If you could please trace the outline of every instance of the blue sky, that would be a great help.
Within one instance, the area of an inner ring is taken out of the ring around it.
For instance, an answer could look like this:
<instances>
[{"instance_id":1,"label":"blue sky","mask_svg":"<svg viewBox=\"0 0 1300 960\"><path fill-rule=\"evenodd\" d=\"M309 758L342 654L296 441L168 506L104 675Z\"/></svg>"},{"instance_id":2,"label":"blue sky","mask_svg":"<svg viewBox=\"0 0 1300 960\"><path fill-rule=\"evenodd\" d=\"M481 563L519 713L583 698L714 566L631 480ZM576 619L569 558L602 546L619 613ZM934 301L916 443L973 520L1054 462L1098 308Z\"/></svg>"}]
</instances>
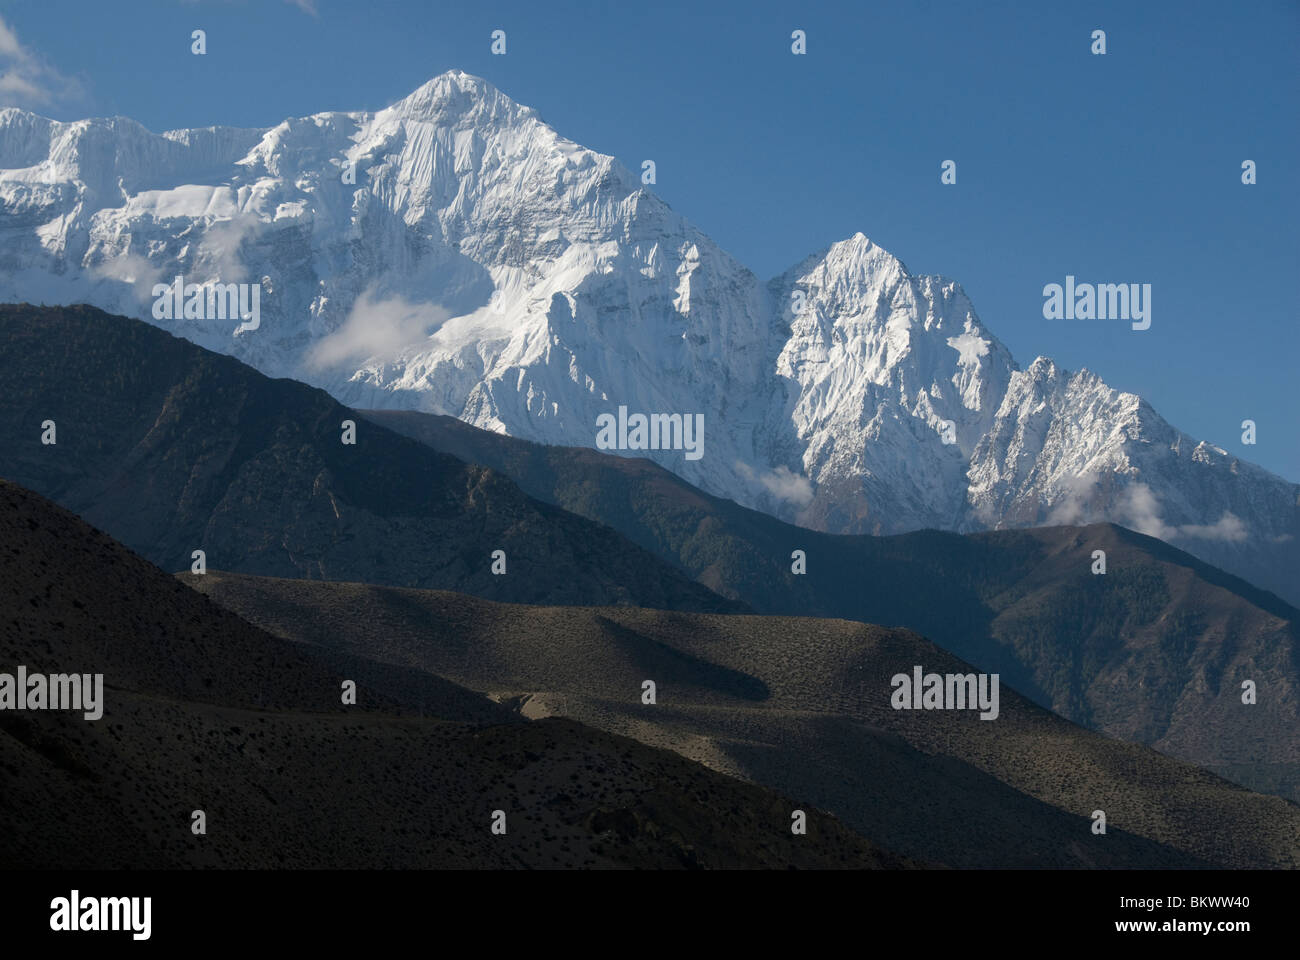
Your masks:
<instances>
[{"instance_id":1,"label":"blue sky","mask_svg":"<svg viewBox=\"0 0 1300 960\"><path fill-rule=\"evenodd\" d=\"M1300 482L1300 338L1297 281L1300 277L1300 3L1264 0L1235 3L912 2L546 3L224 0L93 3L62 0L0 0L0 59L35 86L24 104L59 120L121 113L154 129L221 124L260 126L324 110L381 108L447 68L482 75L570 138L637 168L647 158L657 161L658 193L764 278L859 230L919 271L960 280L984 322L1025 365L1042 353L1069 369L1091 368L1114 387L1138 392L1183 430ZM1118 320L1044 320L1042 288L1069 275L1091 282L1152 283L1152 325L1140 333ZM189 54L191 30L207 30L208 56ZM1242 446L1240 424L1247 417L1258 423L1258 445ZM806 30L808 55L792 56L790 33ZM507 31L507 55L490 54L490 33ZM1092 30L1106 30L1107 55L1090 54ZM940 184L940 163L957 162L957 184ZM1241 184L1241 162L1257 163L1258 184Z\"/></svg>"}]
</instances>

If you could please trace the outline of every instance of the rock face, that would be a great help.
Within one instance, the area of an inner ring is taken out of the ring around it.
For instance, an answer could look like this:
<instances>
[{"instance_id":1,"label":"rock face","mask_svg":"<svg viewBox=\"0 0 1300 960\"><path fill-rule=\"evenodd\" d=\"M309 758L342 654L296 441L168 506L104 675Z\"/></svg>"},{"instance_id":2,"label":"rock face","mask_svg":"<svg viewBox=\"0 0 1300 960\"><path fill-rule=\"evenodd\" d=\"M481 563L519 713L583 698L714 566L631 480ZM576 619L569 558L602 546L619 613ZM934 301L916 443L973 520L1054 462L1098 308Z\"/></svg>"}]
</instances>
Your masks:
<instances>
[{"instance_id":1,"label":"rock face","mask_svg":"<svg viewBox=\"0 0 1300 960\"><path fill-rule=\"evenodd\" d=\"M439 412L491 430L551 444L595 446L597 416L615 412L705 415L704 456L692 461L679 449L639 450L699 487L789 520L832 532L898 532L930 526L958 530L1109 520L1151 533L1300 603L1300 487L1178 432L1137 396L1112 390L1090 371L1071 373L1040 357L1023 370L978 318L958 283L910 273L900 261L858 233L764 284L613 160L568 141L482 79L451 71L378 113L323 113L260 130L213 128L153 134L126 118L57 123L16 109L0 113L0 299L91 304L144 319L275 375L306 379L350 406ZM155 317L155 288L181 275L187 283L260 284L260 314L255 328L242 316Z\"/></svg>"}]
</instances>

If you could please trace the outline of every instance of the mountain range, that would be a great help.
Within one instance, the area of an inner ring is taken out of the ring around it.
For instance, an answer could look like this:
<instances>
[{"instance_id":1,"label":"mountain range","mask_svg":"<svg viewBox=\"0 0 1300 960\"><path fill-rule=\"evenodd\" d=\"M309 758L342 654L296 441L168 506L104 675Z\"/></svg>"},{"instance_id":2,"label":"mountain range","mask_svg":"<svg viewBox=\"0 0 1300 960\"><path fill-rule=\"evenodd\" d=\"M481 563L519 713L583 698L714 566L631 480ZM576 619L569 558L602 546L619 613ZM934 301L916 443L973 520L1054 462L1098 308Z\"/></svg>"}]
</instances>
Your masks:
<instances>
[{"instance_id":1,"label":"mountain range","mask_svg":"<svg viewBox=\"0 0 1300 960\"><path fill-rule=\"evenodd\" d=\"M70 508L166 571L191 570L193 550L203 549L207 567L236 574L446 590L494 601L573 607L635 606L684 613L741 613L846 619L913 630L1035 702L1084 727L1150 746L1259 791L1300 800L1300 763L1294 731L1300 721L1300 614L1277 597L1147 536L1111 525L957 534L932 530L886 537L820 534L705 493L648 460L532 443L483 431L451 418L401 411L355 413L315 388L263 374L135 319L109 316L92 307L42 308L0 305L0 368L24 371L0 396L0 474ZM340 424L355 422L356 445L342 444ZM1246 680L1256 687L1256 703L1241 700ZM42 443L46 421L55 425L55 444ZM1106 554L1105 574L1094 573L1098 549ZM502 573L492 572L497 548L504 553Z\"/></svg>"},{"instance_id":2,"label":"mountain range","mask_svg":"<svg viewBox=\"0 0 1300 960\"><path fill-rule=\"evenodd\" d=\"M86 303L144 319L275 376L307 380L352 408L403 409L452 416L478 427L548 444L594 447L599 416L619 412L704 417L703 457L691 459L681 449L637 450L706 492L822 532L887 534L929 528L959 531L1110 521L1162 539L1300 604L1300 486L1179 431L1136 395L1116 391L1091 371L1070 372L1043 356L1022 368L983 323L956 281L911 273L902 262L860 233L825 248L766 283L726 253L617 161L572 143L484 80L452 70L378 112L325 112L265 129L201 128L154 134L124 117L59 123L13 108L0 115L0 300ZM193 284L258 284L259 317L158 316L159 290L178 276Z\"/></svg>"}]
</instances>

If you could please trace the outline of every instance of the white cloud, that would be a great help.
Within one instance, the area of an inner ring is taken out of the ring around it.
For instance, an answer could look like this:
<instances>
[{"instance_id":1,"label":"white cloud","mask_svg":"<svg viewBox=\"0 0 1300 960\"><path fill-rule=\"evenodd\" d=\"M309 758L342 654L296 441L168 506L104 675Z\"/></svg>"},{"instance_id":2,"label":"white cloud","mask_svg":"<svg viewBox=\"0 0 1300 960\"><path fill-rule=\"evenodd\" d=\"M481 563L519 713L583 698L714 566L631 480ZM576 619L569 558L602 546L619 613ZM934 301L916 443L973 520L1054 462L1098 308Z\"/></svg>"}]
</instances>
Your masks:
<instances>
[{"instance_id":1,"label":"white cloud","mask_svg":"<svg viewBox=\"0 0 1300 960\"><path fill-rule=\"evenodd\" d=\"M65 101L79 99L83 96L82 86L78 81L62 74L43 57L21 43L12 27L0 16L0 107L15 106L27 108L43 108Z\"/></svg>"},{"instance_id":2,"label":"white cloud","mask_svg":"<svg viewBox=\"0 0 1300 960\"><path fill-rule=\"evenodd\" d=\"M1230 511L1225 511L1217 522L1210 524L1192 524L1170 525L1163 520L1158 500L1149 485L1137 482L1125 490L1117 506L1118 522L1142 533L1168 541L1179 539L1198 539L1222 542L1242 542L1248 539L1248 531L1242 520Z\"/></svg>"},{"instance_id":3,"label":"white cloud","mask_svg":"<svg viewBox=\"0 0 1300 960\"><path fill-rule=\"evenodd\" d=\"M1052 526L1058 525L1067 526L1091 522L1091 507L1090 500L1097 482L1097 475L1089 473L1068 479L1062 485L1060 497L1050 511L1044 521L1045 525Z\"/></svg>"},{"instance_id":4,"label":"white cloud","mask_svg":"<svg viewBox=\"0 0 1300 960\"><path fill-rule=\"evenodd\" d=\"M806 506L813 498L813 490L810 480L806 477L795 473L783 465L779 465L774 469L760 474L742 461L737 461L736 466L739 473L751 482L757 482L769 493L778 499L799 506Z\"/></svg>"},{"instance_id":5,"label":"white cloud","mask_svg":"<svg viewBox=\"0 0 1300 960\"><path fill-rule=\"evenodd\" d=\"M240 256L240 251L244 241L257 231L261 221L254 215L241 213L231 218L216 220L209 225L202 236L194 266L195 271L208 271L208 279L223 283L246 281L248 271Z\"/></svg>"},{"instance_id":6,"label":"white cloud","mask_svg":"<svg viewBox=\"0 0 1300 960\"><path fill-rule=\"evenodd\" d=\"M305 355L304 362L309 369L317 370L372 358L389 358L396 355L402 348L425 339L450 316L448 311L435 304L410 302L401 297L378 299L368 289L358 299L341 326L312 346Z\"/></svg>"},{"instance_id":7,"label":"white cloud","mask_svg":"<svg viewBox=\"0 0 1300 960\"><path fill-rule=\"evenodd\" d=\"M152 290L155 284L163 281L163 270L141 255L134 253L126 253L90 266L89 273L93 278L113 281L130 286L136 298L143 304L152 302L153 298Z\"/></svg>"},{"instance_id":8,"label":"white cloud","mask_svg":"<svg viewBox=\"0 0 1300 960\"><path fill-rule=\"evenodd\" d=\"M286 0L286 2L298 8L314 17L318 17L319 14L316 0Z\"/></svg>"},{"instance_id":9,"label":"white cloud","mask_svg":"<svg viewBox=\"0 0 1300 960\"><path fill-rule=\"evenodd\" d=\"M1184 537L1191 537L1215 541L1232 542L1241 542L1248 539L1248 533L1244 523L1235 515L1227 510L1216 523L1209 525L1197 525L1187 524L1177 527L1178 534Z\"/></svg>"},{"instance_id":10,"label":"white cloud","mask_svg":"<svg viewBox=\"0 0 1300 960\"><path fill-rule=\"evenodd\" d=\"M1134 483L1121 492L1116 507L1117 518L1120 523L1146 535L1167 540L1175 536L1175 530L1164 523L1159 503L1149 486L1143 483Z\"/></svg>"}]
</instances>

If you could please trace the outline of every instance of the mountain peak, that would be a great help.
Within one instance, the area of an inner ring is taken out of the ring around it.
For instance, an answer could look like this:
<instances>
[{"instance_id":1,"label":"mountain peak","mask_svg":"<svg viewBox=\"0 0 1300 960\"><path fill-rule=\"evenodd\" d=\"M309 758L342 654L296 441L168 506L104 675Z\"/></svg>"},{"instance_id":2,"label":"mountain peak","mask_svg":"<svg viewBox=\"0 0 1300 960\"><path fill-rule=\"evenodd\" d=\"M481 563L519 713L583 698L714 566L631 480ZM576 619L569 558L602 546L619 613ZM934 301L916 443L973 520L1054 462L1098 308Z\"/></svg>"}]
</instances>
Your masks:
<instances>
[{"instance_id":1,"label":"mountain peak","mask_svg":"<svg viewBox=\"0 0 1300 960\"><path fill-rule=\"evenodd\" d=\"M508 97L486 80L458 69L454 69L435 76L403 98L390 105L384 112L411 119L442 124L454 123L459 119L477 119L483 117L494 119L534 114L533 108L523 107Z\"/></svg>"},{"instance_id":2,"label":"mountain peak","mask_svg":"<svg viewBox=\"0 0 1300 960\"><path fill-rule=\"evenodd\" d=\"M847 283L850 288L861 288L887 276L893 279L901 279L909 275L906 266L899 259L859 231L807 257L774 280L774 284L805 284L811 281L820 285L840 287Z\"/></svg>"},{"instance_id":3,"label":"mountain peak","mask_svg":"<svg viewBox=\"0 0 1300 960\"><path fill-rule=\"evenodd\" d=\"M848 238L832 244L823 255L823 259L858 265L871 265L877 268L883 265L897 265L906 273L906 269L899 259L858 231Z\"/></svg>"},{"instance_id":4,"label":"mountain peak","mask_svg":"<svg viewBox=\"0 0 1300 960\"><path fill-rule=\"evenodd\" d=\"M862 279L877 276L901 279L910 276L907 266L897 257L859 231L848 238L833 244L828 248L823 258L829 269L846 276Z\"/></svg>"},{"instance_id":5,"label":"mountain peak","mask_svg":"<svg viewBox=\"0 0 1300 960\"><path fill-rule=\"evenodd\" d=\"M269 277L255 334L218 315L191 319L174 311L159 325L200 345L232 354L274 376L307 378L350 406L415 408L448 414L480 427L543 443L591 446L596 419L612 409L699 411L710 425L708 457L657 448L651 457L709 492L827 531L855 533L1034 522L1078 493L1078 478L1121 472L1161 487L1167 527L1214 531L1226 508L1260 538L1300 538L1299 487L1261 473L1214 471L1167 451L1182 440L1146 406L1043 358L1021 372L955 281L915 273L859 230L763 284L623 165L567 139L479 76L450 69L379 112L324 113L286 122L269 131L210 128L151 135L123 120L58 124L15 111L0 112L0 218L6 229L0 300L86 302L145 319L154 315L153 279ZM1098 493L1097 516L1127 517L1119 485Z\"/></svg>"}]
</instances>

